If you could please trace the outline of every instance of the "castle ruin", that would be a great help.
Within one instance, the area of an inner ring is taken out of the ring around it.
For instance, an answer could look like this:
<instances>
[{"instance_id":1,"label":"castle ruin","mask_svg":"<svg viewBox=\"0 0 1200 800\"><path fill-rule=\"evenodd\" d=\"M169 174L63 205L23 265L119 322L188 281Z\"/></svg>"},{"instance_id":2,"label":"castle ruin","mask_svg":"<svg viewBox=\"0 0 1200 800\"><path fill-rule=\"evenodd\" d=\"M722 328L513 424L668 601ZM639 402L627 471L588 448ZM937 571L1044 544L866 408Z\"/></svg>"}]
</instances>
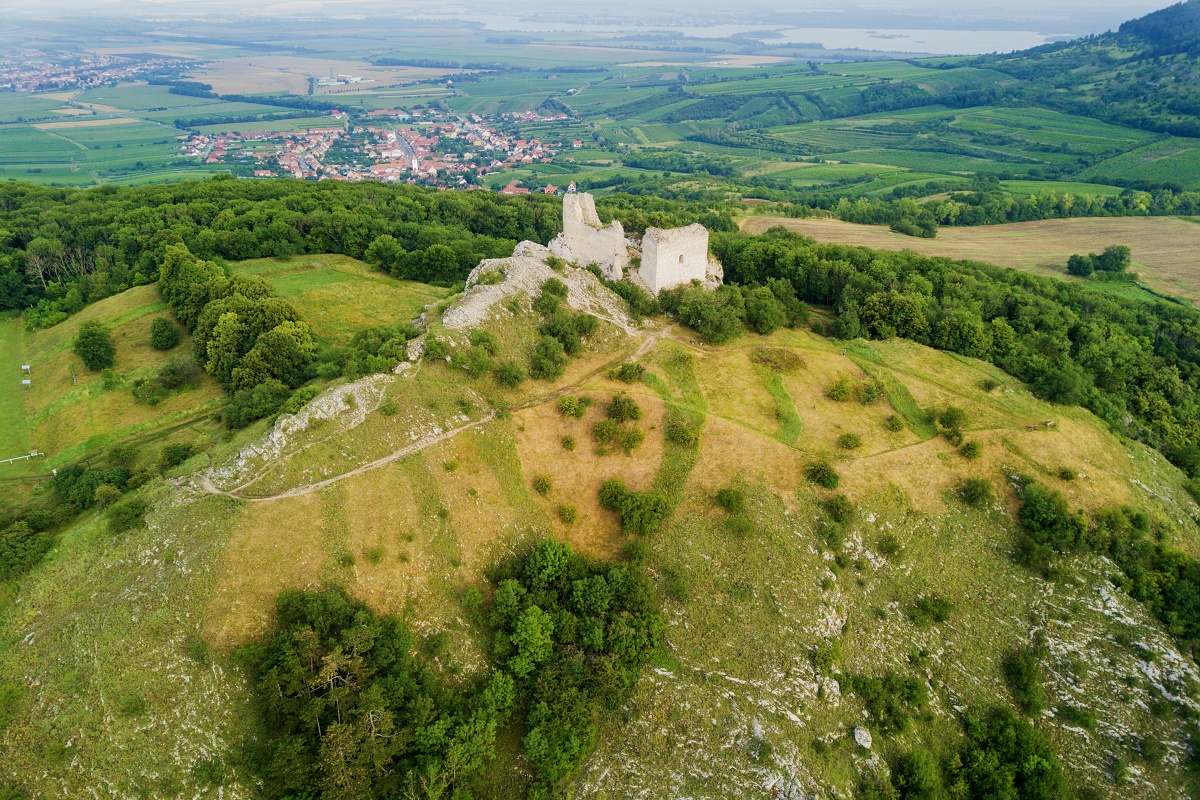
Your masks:
<instances>
[{"instance_id":1,"label":"castle ruin","mask_svg":"<svg viewBox=\"0 0 1200 800\"><path fill-rule=\"evenodd\" d=\"M569 193L563 196L563 232L548 245L555 255L583 266L594 263L599 266L605 279L621 281L630 262L626 240L622 224L616 219L605 228L598 217L592 195L587 193Z\"/></svg>"},{"instance_id":2,"label":"castle ruin","mask_svg":"<svg viewBox=\"0 0 1200 800\"><path fill-rule=\"evenodd\" d=\"M559 257L582 266L596 263L607 280L621 280L627 277L656 296L660 291L697 280L711 288L721 283L723 271L718 263L710 261L708 253L709 234L706 228L698 223L675 229L648 228L640 244L641 267L635 272L626 273L632 261L630 253L637 255L639 248L638 243L626 239L621 223L615 220L606 227L599 220L592 194L568 192L563 199L563 231L549 245L549 250Z\"/></svg>"},{"instance_id":3,"label":"castle ruin","mask_svg":"<svg viewBox=\"0 0 1200 800\"><path fill-rule=\"evenodd\" d=\"M707 229L702 225L696 223L685 227L669 229L648 228L642 240L642 258L639 274L651 293L657 295L660 291L697 280L703 283L708 279L709 267L708 247L709 237Z\"/></svg>"}]
</instances>

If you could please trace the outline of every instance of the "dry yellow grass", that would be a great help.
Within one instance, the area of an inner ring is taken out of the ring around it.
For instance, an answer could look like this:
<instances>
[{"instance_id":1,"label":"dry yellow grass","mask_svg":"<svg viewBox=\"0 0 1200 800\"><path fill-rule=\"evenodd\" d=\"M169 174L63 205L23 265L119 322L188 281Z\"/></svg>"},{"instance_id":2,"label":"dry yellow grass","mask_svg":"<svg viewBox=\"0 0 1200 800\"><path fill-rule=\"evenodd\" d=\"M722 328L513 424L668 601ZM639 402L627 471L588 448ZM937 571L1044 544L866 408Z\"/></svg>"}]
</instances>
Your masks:
<instances>
[{"instance_id":1,"label":"dry yellow grass","mask_svg":"<svg viewBox=\"0 0 1200 800\"><path fill-rule=\"evenodd\" d=\"M1200 224L1169 217L1128 218L1088 218L1044 221L973 227L940 227L936 239L922 239L894 233L883 226L862 225L830 219L798 219L751 216L742 221L743 230L756 234L778 225L822 241L891 250L912 250L926 255L976 260L1044 275L1064 276L1066 261L1071 254L1097 252L1114 243L1131 247L1134 267L1144 283L1154 289L1197 302L1200 298L1200 264L1195 255L1200 249Z\"/></svg>"},{"instance_id":2,"label":"dry yellow grass","mask_svg":"<svg viewBox=\"0 0 1200 800\"><path fill-rule=\"evenodd\" d=\"M308 94L308 78L328 77L331 73L358 76L369 79L375 79L373 83L352 85L359 91L387 86L403 81L410 81L439 76L453 70L407 67L375 67L360 61L333 60L295 56L280 56L262 55L219 59L198 70L195 77L212 85L215 92L232 94L289 91L296 94ZM319 94L326 93L324 89L318 89Z\"/></svg>"},{"instance_id":3,"label":"dry yellow grass","mask_svg":"<svg viewBox=\"0 0 1200 800\"><path fill-rule=\"evenodd\" d=\"M321 503L318 495L312 494L265 503L245 503L241 517L224 550L218 570L219 580L208 602L203 628L206 638L223 648L231 648L259 636L269 628L276 599L281 590L310 588L321 585L325 557L320 531Z\"/></svg>"},{"instance_id":4,"label":"dry yellow grass","mask_svg":"<svg viewBox=\"0 0 1200 800\"><path fill-rule=\"evenodd\" d=\"M619 552L624 536L614 515L599 507L598 496L600 485L609 478L620 477L630 489L643 490L651 488L663 458L662 423L664 405L655 395L631 392L644 413L638 426L647 431L646 441L629 456L618 450L607 455L598 455L590 432L594 424L604 418L604 406L612 396L608 391L586 391L596 402L582 420L569 419L559 414L553 402L524 410L514 417L517 423L517 443L524 475L529 482L541 474L551 478L553 486L547 497L537 499L554 521L556 536L570 542L576 550L597 558L612 558ZM573 525L564 525L557 517L558 505L574 505L579 517ZM573 452L562 447L563 436L573 436L578 444Z\"/></svg>"}]
</instances>

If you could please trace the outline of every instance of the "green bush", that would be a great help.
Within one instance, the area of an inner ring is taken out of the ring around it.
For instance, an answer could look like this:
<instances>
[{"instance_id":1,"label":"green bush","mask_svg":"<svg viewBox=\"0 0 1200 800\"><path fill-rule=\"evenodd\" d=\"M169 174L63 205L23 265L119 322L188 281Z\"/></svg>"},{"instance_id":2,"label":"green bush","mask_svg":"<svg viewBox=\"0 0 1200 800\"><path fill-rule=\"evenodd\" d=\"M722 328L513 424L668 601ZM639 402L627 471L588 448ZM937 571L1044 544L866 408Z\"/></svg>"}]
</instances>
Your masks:
<instances>
[{"instance_id":1,"label":"green bush","mask_svg":"<svg viewBox=\"0 0 1200 800\"><path fill-rule=\"evenodd\" d=\"M561 444L563 448L568 451L573 451L576 449L577 443L573 436L568 435L563 437L562 436Z\"/></svg>"},{"instance_id":2,"label":"green bush","mask_svg":"<svg viewBox=\"0 0 1200 800\"><path fill-rule=\"evenodd\" d=\"M557 410L565 417L578 419L583 417L588 409L594 402L591 397L584 395L564 395L557 400Z\"/></svg>"},{"instance_id":3,"label":"green bush","mask_svg":"<svg viewBox=\"0 0 1200 800\"><path fill-rule=\"evenodd\" d=\"M982 454L982 447L978 441L968 441L959 448L959 452L961 456L969 460L974 460L979 458Z\"/></svg>"},{"instance_id":4,"label":"green bush","mask_svg":"<svg viewBox=\"0 0 1200 800\"><path fill-rule=\"evenodd\" d=\"M189 443L170 443L163 447L159 456L159 468L162 470L170 469L181 464L190 458L196 451L195 445Z\"/></svg>"},{"instance_id":5,"label":"green bush","mask_svg":"<svg viewBox=\"0 0 1200 800\"><path fill-rule=\"evenodd\" d=\"M608 405L606 412L608 418L620 423L641 419L642 413L640 408L633 399L622 393L614 397Z\"/></svg>"},{"instance_id":6,"label":"green bush","mask_svg":"<svg viewBox=\"0 0 1200 800\"><path fill-rule=\"evenodd\" d=\"M886 557L893 558L900 554L902 546L898 538L893 534L885 534L878 539L877 546L879 552Z\"/></svg>"},{"instance_id":7,"label":"green bush","mask_svg":"<svg viewBox=\"0 0 1200 800\"><path fill-rule=\"evenodd\" d=\"M450 354L450 344L446 340L433 336L427 336L424 341L423 358L427 360L445 360Z\"/></svg>"},{"instance_id":8,"label":"green bush","mask_svg":"<svg viewBox=\"0 0 1200 800\"><path fill-rule=\"evenodd\" d=\"M845 433L838 437L838 446L843 449L850 450L859 448L862 444L862 438L858 434L852 433Z\"/></svg>"},{"instance_id":9,"label":"green bush","mask_svg":"<svg viewBox=\"0 0 1200 800\"><path fill-rule=\"evenodd\" d=\"M849 689L862 699L876 728L883 732L902 732L907 730L914 716L924 713L928 703L928 691L923 680L891 672L879 677L871 677L855 674L848 675L846 683Z\"/></svg>"},{"instance_id":10,"label":"green bush","mask_svg":"<svg viewBox=\"0 0 1200 800\"><path fill-rule=\"evenodd\" d=\"M826 501L824 504L826 511L834 522L839 523L844 523L853 520L856 514L856 510L852 502L843 494L838 494Z\"/></svg>"},{"instance_id":11,"label":"green bush","mask_svg":"<svg viewBox=\"0 0 1200 800\"><path fill-rule=\"evenodd\" d=\"M664 438L666 442L685 447L694 447L699 440L700 435L699 424L688 420L682 413L672 410L668 412L664 427Z\"/></svg>"},{"instance_id":12,"label":"green bush","mask_svg":"<svg viewBox=\"0 0 1200 800\"><path fill-rule=\"evenodd\" d=\"M658 491L636 492L628 490L620 479L614 478L603 483L600 490L600 503L602 507L619 515L626 533L644 535L654 533L669 514L669 507L665 498Z\"/></svg>"},{"instance_id":13,"label":"green bush","mask_svg":"<svg viewBox=\"0 0 1200 800\"><path fill-rule=\"evenodd\" d=\"M1046 653L1040 646L1028 645L1012 649L1005 658L1002 665L1003 672L1017 706L1030 715L1039 715L1044 707L1046 693L1042 683L1042 673L1041 660Z\"/></svg>"},{"instance_id":14,"label":"green bush","mask_svg":"<svg viewBox=\"0 0 1200 800\"><path fill-rule=\"evenodd\" d=\"M472 345L481 348L490 356L495 356L499 350L499 342L498 338L494 332L482 328L472 330L469 337Z\"/></svg>"},{"instance_id":15,"label":"green bush","mask_svg":"<svg viewBox=\"0 0 1200 800\"><path fill-rule=\"evenodd\" d=\"M542 475L536 477L532 483L533 488L540 496L547 496L552 488L552 481L548 476Z\"/></svg>"},{"instance_id":16,"label":"green bush","mask_svg":"<svg viewBox=\"0 0 1200 800\"><path fill-rule=\"evenodd\" d=\"M944 623L948 621L955 607L951 601L939 595L932 595L919 597L907 614L916 625L923 627L933 622Z\"/></svg>"},{"instance_id":17,"label":"green bush","mask_svg":"<svg viewBox=\"0 0 1200 800\"><path fill-rule=\"evenodd\" d=\"M524 369L518 362L511 360L506 360L497 365L495 371L496 380L502 386L506 388L517 388L526 378L526 374Z\"/></svg>"},{"instance_id":18,"label":"green bush","mask_svg":"<svg viewBox=\"0 0 1200 800\"><path fill-rule=\"evenodd\" d=\"M994 497L991 483L985 479L979 478L967 478L958 490L961 499L969 505L979 507L989 505L993 502Z\"/></svg>"},{"instance_id":19,"label":"green bush","mask_svg":"<svg viewBox=\"0 0 1200 800\"><path fill-rule=\"evenodd\" d=\"M561 342L552 336L543 336L531 354L529 374L533 379L552 381L560 377L564 372L568 357Z\"/></svg>"},{"instance_id":20,"label":"green bush","mask_svg":"<svg viewBox=\"0 0 1200 800\"><path fill-rule=\"evenodd\" d=\"M88 320L81 325L73 344L73 351L90 371L98 371L113 366L116 349L111 339L108 329L101 323L95 320Z\"/></svg>"},{"instance_id":21,"label":"green bush","mask_svg":"<svg viewBox=\"0 0 1200 800\"><path fill-rule=\"evenodd\" d=\"M884 425L887 430L893 433L903 431L905 427L904 420L898 415L893 414L887 417L884 422Z\"/></svg>"},{"instance_id":22,"label":"green bush","mask_svg":"<svg viewBox=\"0 0 1200 800\"><path fill-rule=\"evenodd\" d=\"M542 293L554 296L564 300L568 297L568 287L564 282L557 278L551 277L542 283L540 288Z\"/></svg>"},{"instance_id":23,"label":"green bush","mask_svg":"<svg viewBox=\"0 0 1200 800\"><path fill-rule=\"evenodd\" d=\"M811 465L806 469L806 477L810 482L827 489L837 489L840 483L840 477L834 468L829 464L825 462L819 462Z\"/></svg>"},{"instance_id":24,"label":"green bush","mask_svg":"<svg viewBox=\"0 0 1200 800\"><path fill-rule=\"evenodd\" d=\"M277 412L291 396L291 390L279 380L269 379L250 389L245 389L235 392L223 413L224 422L231 428L236 429L245 427L255 421Z\"/></svg>"},{"instance_id":25,"label":"green bush","mask_svg":"<svg viewBox=\"0 0 1200 800\"><path fill-rule=\"evenodd\" d=\"M165 317L157 317L151 322L150 331L150 344L154 349L162 351L170 350L178 344L181 338L181 333L178 325L172 320Z\"/></svg>"},{"instance_id":26,"label":"green bush","mask_svg":"<svg viewBox=\"0 0 1200 800\"><path fill-rule=\"evenodd\" d=\"M567 525L571 525L575 523L578 517L578 512L576 507L572 505L560 505L557 509L557 513L561 521Z\"/></svg>"},{"instance_id":27,"label":"green bush","mask_svg":"<svg viewBox=\"0 0 1200 800\"><path fill-rule=\"evenodd\" d=\"M593 436L596 441L603 446L617 446L628 455L644 441L645 433L639 428L630 424L623 424L611 419L604 419L593 426Z\"/></svg>"},{"instance_id":28,"label":"green bush","mask_svg":"<svg viewBox=\"0 0 1200 800\"><path fill-rule=\"evenodd\" d=\"M716 493L715 500L718 506L730 515L736 515L744 513L746 509L746 499L744 493L741 489L734 487L728 487L720 490Z\"/></svg>"},{"instance_id":29,"label":"green bush","mask_svg":"<svg viewBox=\"0 0 1200 800\"><path fill-rule=\"evenodd\" d=\"M633 383L639 381L645 373L645 366L634 362L625 362L609 372L609 377L614 380L626 383Z\"/></svg>"},{"instance_id":30,"label":"green bush","mask_svg":"<svg viewBox=\"0 0 1200 800\"><path fill-rule=\"evenodd\" d=\"M110 533L118 533L142 526L148 507L147 503L139 498L130 498L109 507L106 511L107 520Z\"/></svg>"}]
</instances>

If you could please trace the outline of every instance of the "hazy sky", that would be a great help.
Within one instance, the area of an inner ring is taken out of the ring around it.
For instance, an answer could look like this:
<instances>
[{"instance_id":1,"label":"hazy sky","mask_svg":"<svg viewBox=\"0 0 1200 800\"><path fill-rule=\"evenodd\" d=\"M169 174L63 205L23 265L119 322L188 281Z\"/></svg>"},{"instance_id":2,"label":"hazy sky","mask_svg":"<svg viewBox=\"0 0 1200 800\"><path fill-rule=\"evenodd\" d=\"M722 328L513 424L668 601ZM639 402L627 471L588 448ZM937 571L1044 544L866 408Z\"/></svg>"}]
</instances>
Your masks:
<instances>
[{"instance_id":1,"label":"hazy sky","mask_svg":"<svg viewBox=\"0 0 1200 800\"><path fill-rule=\"evenodd\" d=\"M1121 22L1172 4L1161 0L1017 0L977 2L926 0L839 2L835 0L740 0L734 3L705 0L613 0L600 4L575 0L521 0L515 3L491 0L251 0L44 0L16 3L0 1L0 12L29 16L92 13L162 17L231 16L239 14L282 16L331 14L336 15L417 15L447 17L486 15L495 17L535 15L543 19L595 20L610 23L616 20L653 22L667 20L677 24L684 21L755 22L795 17L798 25L830 27L930 27L1015 28L1050 33L1086 34L1114 28Z\"/></svg>"}]
</instances>

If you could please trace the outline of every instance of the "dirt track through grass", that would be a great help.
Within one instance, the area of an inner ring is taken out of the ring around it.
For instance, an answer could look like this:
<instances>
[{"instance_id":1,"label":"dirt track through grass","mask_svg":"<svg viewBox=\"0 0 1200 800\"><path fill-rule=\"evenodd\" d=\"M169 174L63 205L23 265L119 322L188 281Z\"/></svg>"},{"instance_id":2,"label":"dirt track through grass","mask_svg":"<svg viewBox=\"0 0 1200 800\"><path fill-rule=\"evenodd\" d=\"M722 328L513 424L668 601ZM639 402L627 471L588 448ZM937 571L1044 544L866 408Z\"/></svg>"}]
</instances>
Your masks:
<instances>
[{"instance_id":1,"label":"dirt track through grass","mask_svg":"<svg viewBox=\"0 0 1200 800\"><path fill-rule=\"evenodd\" d=\"M884 226L854 224L832 219L796 219L766 216L743 219L742 230L756 234L778 225L821 241L891 250L912 250L923 255L975 260L1038 274L1064 277L1065 263L1071 254L1097 252L1114 243L1131 247L1134 266L1143 283L1155 290L1200 303L1200 223L1168 217L1066 219L972 227L940 227L936 239L920 239L891 232Z\"/></svg>"}]
</instances>

